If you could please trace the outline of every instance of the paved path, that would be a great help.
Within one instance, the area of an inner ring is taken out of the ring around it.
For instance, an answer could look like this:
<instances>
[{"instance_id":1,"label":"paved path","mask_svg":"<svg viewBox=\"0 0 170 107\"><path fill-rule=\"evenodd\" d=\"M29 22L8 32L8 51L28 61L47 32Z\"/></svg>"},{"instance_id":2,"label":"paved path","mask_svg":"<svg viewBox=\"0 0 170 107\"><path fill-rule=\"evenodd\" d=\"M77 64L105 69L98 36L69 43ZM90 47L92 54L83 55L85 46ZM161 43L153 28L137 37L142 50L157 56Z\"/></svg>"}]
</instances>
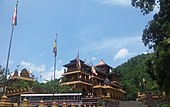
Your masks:
<instances>
[{"instance_id":1,"label":"paved path","mask_svg":"<svg viewBox=\"0 0 170 107\"><path fill-rule=\"evenodd\" d=\"M107 107L143 107L145 106L141 103L143 102L137 101L115 101L113 102L109 102L107 105Z\"/></svg>"}]
</instances>

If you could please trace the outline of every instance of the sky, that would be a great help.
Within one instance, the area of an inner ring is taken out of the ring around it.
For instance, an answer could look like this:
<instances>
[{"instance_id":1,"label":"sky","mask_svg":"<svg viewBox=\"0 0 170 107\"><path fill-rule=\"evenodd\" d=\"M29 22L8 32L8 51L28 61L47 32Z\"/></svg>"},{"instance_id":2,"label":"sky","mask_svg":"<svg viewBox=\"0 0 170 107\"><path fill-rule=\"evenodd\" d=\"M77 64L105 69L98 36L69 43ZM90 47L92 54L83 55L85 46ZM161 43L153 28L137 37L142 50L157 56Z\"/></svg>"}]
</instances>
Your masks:
<instances>
[{"instance_id":1,"label":"sky","mask_svg":"<svg viewBox=\"0 0 170 107\"><path fill-rule=\"evenodd\" d=\"M9 68L10 72L12 72L16 69L19 64L18 70L25 68L31 71L40 82L44 81L49 80L53 77L54 56L53 51L54 40L57 33L57 63L56 78L60 77L64 70L63 65L69 63L69 61L75 58L79 52L80 59L88 63L92 61L94 65L99 63L100 60L104 60L106 64L115 67L127 61L128 59L140 54L150 51L142 42L142 32L147 24L152 18L152 13L148 15L143 16L141 12L137 9L131 6L130 0L19 0L17 14L17 24L14 28L14 30L11 51L10 55ZM12 19L15 3L16 5L17 0L0 0L0 65L5 68L6 64L7 56L8 51L9 43L12 27Z\"/></svg>"}]
</instances>

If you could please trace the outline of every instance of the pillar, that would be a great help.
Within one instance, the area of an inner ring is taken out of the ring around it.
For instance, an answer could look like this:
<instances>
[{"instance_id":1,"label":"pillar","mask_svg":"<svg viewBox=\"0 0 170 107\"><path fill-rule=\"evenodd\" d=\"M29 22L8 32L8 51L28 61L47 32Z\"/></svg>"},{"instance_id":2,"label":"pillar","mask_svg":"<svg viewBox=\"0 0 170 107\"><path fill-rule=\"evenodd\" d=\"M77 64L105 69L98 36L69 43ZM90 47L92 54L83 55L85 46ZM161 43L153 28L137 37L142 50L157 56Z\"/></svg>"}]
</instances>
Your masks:
<instances>
[{"instance_id":1,"label":"pillar","mask_svg":"<svg viewBox=\"0 0 170 107\"><path fill-rule=\"evenodd\" d=\"M72 102L71 107L76 107L74 103L73 104Z\"/></svg>"},{"instance_id":2,"label":"pillar","mask_svg":"<svg viewBox=\"0 0 170 107\"><path fill-rule=\"evenodd\" d=\"M43 100L40 100L39 105L38 107L47 107Z\"/></svg>"},{"instance_id":3,"label":"pillar","mask_svg":"<svg viewBox=\"0 0 170 107\"><path fill-rule=\"evenodd\" d=\"M81 107L81 104L79 102L78 107Z\"/></svg>"},{"instance_id":4,"label":"pillar","mask_svg":"<svg viewBox=\"0 0 170 107\"><path fill-rule=\"evenodd\" d=\"M52 107L58 107L58 104L54 101L53 100Z\"/></svg>"},{"instance_id":5,"label":"pillar","mask_svg":"<svg viewBox=\"0 0 170 107\"><path fill-rule=\"evenodd\" d=\"M33 104L32 106L26 98L24 98L22 103L21 107L33 107Z\"/></svg>"},{"instance_id":6,"label":"pillar","mask_svg":"<svg viewBox=\"0 0 170 107\"><path fill-rule=\"evenodd\" d=\"M67 103L63 102L62 107L67 107Z\"/></svg>"}]
</instances>

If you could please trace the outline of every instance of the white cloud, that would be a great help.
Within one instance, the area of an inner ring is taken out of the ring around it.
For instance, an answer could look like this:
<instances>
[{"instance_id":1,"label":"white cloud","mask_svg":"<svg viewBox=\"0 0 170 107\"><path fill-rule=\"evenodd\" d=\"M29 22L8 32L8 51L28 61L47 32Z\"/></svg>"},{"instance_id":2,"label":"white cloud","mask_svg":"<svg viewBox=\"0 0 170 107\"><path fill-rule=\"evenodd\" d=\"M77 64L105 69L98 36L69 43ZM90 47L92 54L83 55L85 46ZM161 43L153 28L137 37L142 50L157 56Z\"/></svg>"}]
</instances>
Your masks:
<instances>
[{"instance_id":1,"label":"white cloud","mask_svg":"<svg viewBox=\"0 0 170 107\"><path fill-rule=\"evenodd\" d=\"M105 37L105 39L94 41L96 40L91 41L87 41L90 43L85 43L87 44L83 47L82 47L81 51L84 52L84 51L88 52L90 51L94 51L105 50L103 49L108 50L112 50L119 49L126 46L126 47L128 46L132 46L139 45L140 42L142 45L141 36L132 36L130 37L126 37L114 38L110 38L106 39Z\"/></svg>"},{"instance_id":2,"label":"white cloud","mask_svg":"<svg viewBox=\"0 0 170 107\"><path fill-rule=\"evenodd\" d=\"M92 61L96 60L97 58L96 57L92 57Z\"/></svg>"},{"instance_id":3,"label":"white cloud","mask_svg":"<svg viewBox=\"0 0 170 107\"><path fill-rule=\"evenodd\" d=\"M31 63L23 61L22 60L21 65L27 67L31 66Z\"/></svg>"},{"instance_id":4,"label":"white cloud","mask_svg":"<svg viewBox=\"0 0 170 107\"><path fill-rule=\"evenodd\" d=\"M22 61L20 65L23 66L28 69L34 72L34 71L43 72L45 71L45 65L43 64L39 66L36 66L36 65L29 62L23 61Z\"/></svg>"},{"instance_id":5,"label":"white cloud","mask_svg":"<svg viewBox=\"0 0 170 107\"><path fill-rule=\"evenodd\" d=\"M152 50L154 49L149 49L151 50L148 50L144 52L141 53L143 54L147 54L155 52Z\"/></svg>"},{"instance_id":6,"label":"white cloud","mask_svg":"<svg viewBox=\"0 0 170 107\"><path fill-rule=\"evenodd\" d=\"M113 5L117 5L130 6L131 4L131 0L101 0L101 3L104 4Z\"/></svg>"},{"instance_id":7,"label":"white cloud","mask_svg":"<svg viewBox=\"0 0 170 107\"><path fill-rule=\"evenodd\" d=\"M153 14L158 13L160 10L160 4L158 2L154 7ZM157 2L158 0L155 1Z\"/></svg>"},{"instance_id":8,"label":"white cloud","mask_svg":"<svg viewBox=\"0 0 170 107\"><path fill-rule=\"evenodd\" d=\"M124 58L129 55L129 53L128 49L124 48L122 49L120 49L117 53L114 58L116 61L116 59L120 59Z\"/></svg>"},{"instance_id":9,"label":"white cloud","mask_svg":"<svg viewBox=\"0 0 170 107\"><path fill-rule=\"evenodd\" d=\"M13 60L9 60L9 65L14 64L15 61Z\"/></svg>"},{"instance_id":10,"label":"white cloud","mask_svg":"<svg viewBox=\"0 0 170 107\"><path fill-rule=\"evenodd\" d=\"M25 68L30 70L30 72L31 70L34 75L35 73L35 78L39 79L37 80L41 82L46 82L52 80L50 79L54 79L54 67L53 67L48 70L46 70L46 66L43 64L39 66L36 65L30 62L23 61L19 64L24 67L25 67ZM64 72L64 67L60 68L62 69L57 69L55 73L55 78L57 78L57 79L61 77L61 76ZM59 60L58 63L62 63L62 60ZM43 78L40 77L41 75L42 77Z\"/></svg>"},{"instance_id":11,"label":"white cloud","mask_svg":"<svg viewBox=\"0 0 170 107\"><path fill-rule=\"evenodd\" d=\"M62 60L59 60L58 63L61 64L62 64Z\"/></svg>"},{"instance_id":12,"label":"white cloud","mask_svg":"<svg viewBox=\"0 0 170 107\"><path fill-rule=\"evenodd\" d=\"M15 61L13 60L9 60L8 65L11 65L15 63ZM5 67L7 62L5 61L2 62L3 65L1 65Z\"/></svg>"},{"instance_id":13,"label":"white cloud","mask_svg":"<svg viewBox=\"0 0 170 107\"><path fill-rule=\"evenodd\" d=\"M54 77L54 68L52 67L48 72L44 72L40 75L42 75L42 81L40 82L46 82L51 80L52 79L53 81ZM55 78L59 79L64 72L64 67L60 68L62 69L56 70L55 74Z\"/></svg>"}]
</instances>

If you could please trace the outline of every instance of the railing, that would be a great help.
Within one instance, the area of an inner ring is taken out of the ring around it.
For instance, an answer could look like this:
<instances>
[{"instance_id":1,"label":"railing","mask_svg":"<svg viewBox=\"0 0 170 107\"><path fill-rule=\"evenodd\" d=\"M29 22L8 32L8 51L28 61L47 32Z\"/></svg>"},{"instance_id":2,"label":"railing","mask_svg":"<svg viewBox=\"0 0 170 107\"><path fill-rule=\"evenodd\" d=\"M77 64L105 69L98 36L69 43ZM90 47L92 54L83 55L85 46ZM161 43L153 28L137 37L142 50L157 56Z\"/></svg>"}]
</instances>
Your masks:
<instances>
[{"instance_id":1,"label":"railing","mask_svg":"<svg viewBox=\"0 0 170 107\"><path fill-rule=\"evenodd\" d=\"M81 79L77 79L67 80L63 80L62 83L69 82L80 81L92 84L92 81L87 80L83 79L79 78Z\"/></svg>"}]
</instances>

